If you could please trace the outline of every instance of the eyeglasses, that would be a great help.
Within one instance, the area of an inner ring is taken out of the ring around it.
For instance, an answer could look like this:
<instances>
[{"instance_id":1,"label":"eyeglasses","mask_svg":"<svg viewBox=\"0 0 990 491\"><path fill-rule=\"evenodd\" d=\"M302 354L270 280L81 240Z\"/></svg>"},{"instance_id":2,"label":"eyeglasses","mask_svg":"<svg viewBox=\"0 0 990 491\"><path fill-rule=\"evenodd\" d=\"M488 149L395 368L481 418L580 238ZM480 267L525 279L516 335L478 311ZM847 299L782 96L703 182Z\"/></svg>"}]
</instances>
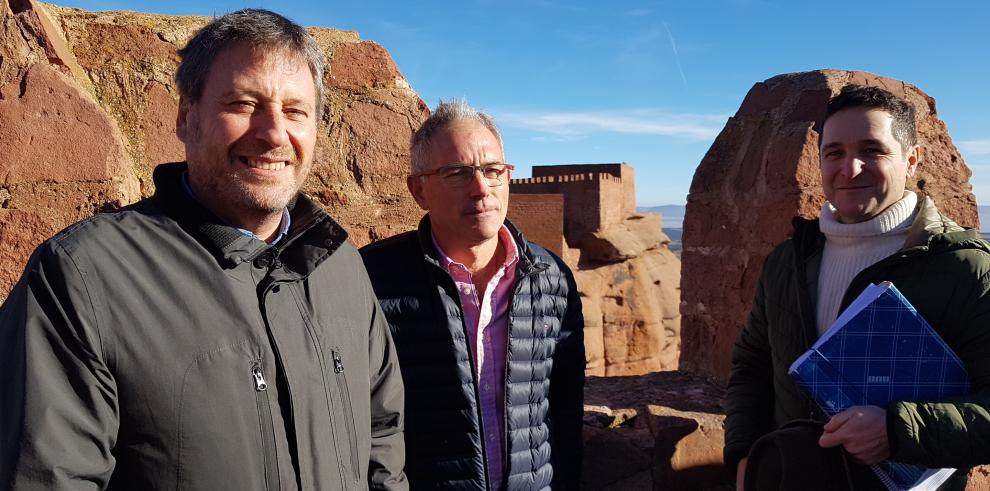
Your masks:
<instances>
[{"instance_id":1,"label":"eyeglasses","mask_svg":"<svg viewBox=\"0 0 990 491\"><path fill-rule=\"evenodd\" d=\"M501 163L490 163L481 165L455 164L446 165L432 171L413 174L411 177L424 177L432 175L439 175L445 184L452 186L464 186L470 184L474 179L474 175L476 171L481 172L487 185L491 187L497 187L504 184L504 176L507 171L515 169L513 165Z\"/></svg>"}]
</instances>

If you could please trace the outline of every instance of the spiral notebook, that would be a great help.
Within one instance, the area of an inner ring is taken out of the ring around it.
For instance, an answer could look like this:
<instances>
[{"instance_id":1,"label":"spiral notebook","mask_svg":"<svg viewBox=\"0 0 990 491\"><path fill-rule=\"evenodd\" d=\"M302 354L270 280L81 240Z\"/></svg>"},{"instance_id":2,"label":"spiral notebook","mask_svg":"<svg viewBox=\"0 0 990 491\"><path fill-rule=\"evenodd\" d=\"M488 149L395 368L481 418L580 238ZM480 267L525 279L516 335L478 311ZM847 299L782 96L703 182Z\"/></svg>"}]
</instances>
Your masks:
<instances>
[{"instance_id":1,"label":"spiral notebook","mask_svg":"<svg viewBox=\"0 0 990 491\"><path fill-rule=\"evenodd\" d=\"M833 415L853 406L874 405L886 408L891 401L936 401L969 393L969 380L963 363L891 282L884 282L866 288L809 350L801 356L790 366L789 373L818 403L827 414ZM928 469L908 464L885 461L870 467L890 490L934 490L952 475L953 469Z\"/></svg>"}]
</instances>

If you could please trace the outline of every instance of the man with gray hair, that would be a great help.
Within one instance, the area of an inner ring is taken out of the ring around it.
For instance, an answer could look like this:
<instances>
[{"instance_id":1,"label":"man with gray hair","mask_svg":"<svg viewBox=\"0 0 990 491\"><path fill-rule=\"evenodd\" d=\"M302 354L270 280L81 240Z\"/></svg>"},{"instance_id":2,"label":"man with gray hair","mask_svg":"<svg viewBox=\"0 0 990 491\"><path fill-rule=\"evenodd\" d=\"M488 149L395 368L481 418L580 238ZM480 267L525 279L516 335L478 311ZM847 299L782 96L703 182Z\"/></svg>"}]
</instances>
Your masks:
<instances>
[{"instance_id":1,"label":"man with gray hair","mask_svg":"<svg viewBox=\"0 0 990 491\"><path fill-rule=\"evenodd\" d=\"M580 298L571 272L560 258L526 239L506 218L512 166L506 163L500 133L492 118L461 101L442 102L412 137L412 166L406 185L419 205L427 212L418 229L365 247L361 252L394 337L407 392L405 441L408 451L406 473L413 489L501 490L577 489L580 477L584 371L583 322Z\"/></svg>"},{"instance_id":2,"label":"man with gray hair","mask_svg":"<svg viewBox=\"0 0 990 491\"><path fill-rule=\"evenodd\" d=\"M0 394L0 484L17 489L408 489L403 471L403 388L391 338L364 267L342 228L299 190L312 164L323 96L324 55L304 29L276 13L248 8L215 19L195 34L183 50L176 78L180 98L176 133L185 146L187 162L159 165L154 171L155 195L116 212L98 215L69 227L37 248L17 286L0 309L0 368L6 379Z\"/></svg>"}]
</instances>

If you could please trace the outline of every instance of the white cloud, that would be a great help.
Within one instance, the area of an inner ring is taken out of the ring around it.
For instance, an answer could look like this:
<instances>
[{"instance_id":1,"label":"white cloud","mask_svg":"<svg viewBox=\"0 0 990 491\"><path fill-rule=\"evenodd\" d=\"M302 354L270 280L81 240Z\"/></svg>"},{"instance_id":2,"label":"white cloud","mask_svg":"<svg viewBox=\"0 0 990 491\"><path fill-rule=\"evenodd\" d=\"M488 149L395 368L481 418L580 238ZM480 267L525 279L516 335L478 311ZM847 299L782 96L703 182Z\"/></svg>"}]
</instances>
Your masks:
<instances>
[{"instance_id":1,"label":"white cloud","mask_svg":"<svg viewBox=\"0 0 990 491\"><path fill-rule=\"evenodd\" d=\"M550 135L537 135L529 138L530 141L546 143L561 143L575 141L583 139L584 135L575 135L577 134L567 135L554 134Z\"/></svg>"},{"instance_id":2,"label":"white cloud","mask_svg":"<svg viewBox=\"0 0 990 491\"><path fill-rule=\"evenodd\" d=\"M532 113L515 112L498 114L498 120L505 125L560 136L576 136L597 133L615 133L656 135L701 140L712 140L720 132L728 116L693 114L661 114L654 111L632 110L621 112L562 112Z\"/></svg>"},{"instance_id":3,"label":"white cloud","mask_svg":"<svg viewBox=\"0 0 990 491\"><path fill-rule=\"evenodd\" d=\"M977 140L970 140L960 141L959 145L964 152L969 155L990 155L990 139L981 139Z\"/></svg>"}]
</instances>

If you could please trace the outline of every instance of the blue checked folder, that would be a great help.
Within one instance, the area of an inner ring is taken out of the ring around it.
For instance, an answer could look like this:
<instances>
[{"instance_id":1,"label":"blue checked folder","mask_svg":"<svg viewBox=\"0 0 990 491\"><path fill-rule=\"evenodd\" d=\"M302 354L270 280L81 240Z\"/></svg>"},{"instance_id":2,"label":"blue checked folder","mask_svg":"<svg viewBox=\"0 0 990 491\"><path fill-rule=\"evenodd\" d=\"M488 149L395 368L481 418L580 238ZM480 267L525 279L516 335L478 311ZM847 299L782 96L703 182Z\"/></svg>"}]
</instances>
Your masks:
<instances>
[{"instance_id":1,"label":"blue checked folder","mask_svg":"<svg viewBox=\"0 0 990 491\"><path fill-rule=\"evenodd\" d=\"M873 405L885 408L893 401L937 401L969 393L968 377L962 362L892 283L885 282L867 288L820 338L813 346L790 366L789 373L818 403L827 414L834 415L852 406ZM886 461L871 467L890 490L935 489L950 476L954 469L927 469L912 465Z\"/></svg>"}]
</instances>

